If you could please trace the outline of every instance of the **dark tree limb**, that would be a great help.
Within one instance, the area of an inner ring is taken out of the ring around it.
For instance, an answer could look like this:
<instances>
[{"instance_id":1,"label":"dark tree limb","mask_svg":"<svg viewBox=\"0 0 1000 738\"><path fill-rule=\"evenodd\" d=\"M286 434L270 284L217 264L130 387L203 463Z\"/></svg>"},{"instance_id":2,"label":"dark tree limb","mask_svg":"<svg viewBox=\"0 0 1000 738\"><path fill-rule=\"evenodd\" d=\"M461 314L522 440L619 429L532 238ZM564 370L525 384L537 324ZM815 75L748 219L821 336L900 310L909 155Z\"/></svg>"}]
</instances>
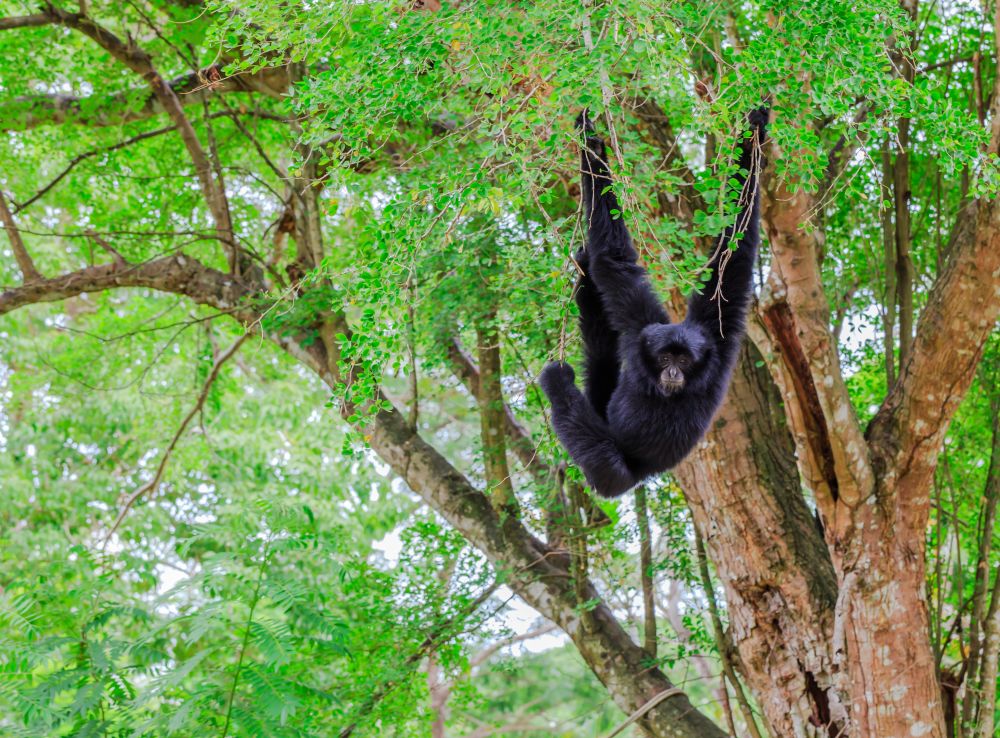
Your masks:
<instances>
[{"instance_id":1,"label":"dark tree limb","mask_svg":"<svg viewBox=\"0 0 1000 738\"><path fill-rule=\"evenodd\" d=\"M225 273L206 267L196 260L182 253L137 264L110 263L88 267L52 278L44 278L0 292L0 315L28 305L59 301L82 294L124 287L146 287L160 291L188 296L196 302L227 311L234 309L251 291L247 286Z\"/></svg>"},{"instance_id":2,"label":"dark tree limb","mask_svg":"<svg viewBox=\"0 0 1000 738\"><path fill-rule=\"evenodd\" d=\"M53 24L51 18L46 14L34 14L23 16L16 16L0 18L0 31L29 27L36 27L49 25Z\"/></svg>"},{"instance_id":3,"label":"dark tree limb","mask_svg":"<svg viewBox=\"0 0 1000 738\"><path fill-rule=\"evenodd\" d=\"M57 23L77 31L90 38L119 62L146 81L159 102L176 128L192 162L207 205L212 215L219 238L226 248L231 272L238 275L245 260L234 239L228 201L223 184L214 174L211 163L176 93L153 65L151 56L131 40L123 41L110 31L83 14L67 12L49 3L46 7L46 13Z\"/></svg>"},{"instance_id":4,"label":"dark tree limb","mask_svg":"<svg viewBox=\"0 0 1000 738\"><path fill-rule=\"evenodd\" d=\"M7 203L6 195L0 190L0 219L7 234L11 247L25 283L35 282L42 279L24 245L22 237Z\"/></svg>"}]
</instances>

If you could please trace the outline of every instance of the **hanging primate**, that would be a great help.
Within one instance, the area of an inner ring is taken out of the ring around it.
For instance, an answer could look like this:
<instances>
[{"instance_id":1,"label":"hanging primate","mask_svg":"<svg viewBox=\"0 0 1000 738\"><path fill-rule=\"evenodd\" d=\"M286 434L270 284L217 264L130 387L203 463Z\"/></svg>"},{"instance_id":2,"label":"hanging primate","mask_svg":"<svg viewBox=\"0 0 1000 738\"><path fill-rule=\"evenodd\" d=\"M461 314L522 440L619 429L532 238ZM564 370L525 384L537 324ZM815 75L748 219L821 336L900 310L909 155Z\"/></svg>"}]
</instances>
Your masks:
<instances>
[{"instance_id":1,"label":"hanging primate","mask_svg":"<svg viewBox=\"0 0 1000 738\"><path fill-rule=\"evenodd\" d=\"M585 245L575 257L582 270L576 292L585 351L586 395L576 389L573 369L564 361L547 365L539 381L551 404L555 432L592 487L604 497L620 496L645 478L676 466L704 435L725 394L745 331L747 310L752 296L752 272L759 241L759 206L758 177L762 165L761 148L766 132L769 111L760 108L748 116L749 131L739 144L740 213L737 222L719 237L709 267L713 273L702 291L691 293L686 320L672 324L638 259L611 186L604 141L596 135L584 112L577 121L583 132L582 165L583 214L588 227ZM729 250L733 234L741 234L735 250Z\"/></svg>"}]
</instances>

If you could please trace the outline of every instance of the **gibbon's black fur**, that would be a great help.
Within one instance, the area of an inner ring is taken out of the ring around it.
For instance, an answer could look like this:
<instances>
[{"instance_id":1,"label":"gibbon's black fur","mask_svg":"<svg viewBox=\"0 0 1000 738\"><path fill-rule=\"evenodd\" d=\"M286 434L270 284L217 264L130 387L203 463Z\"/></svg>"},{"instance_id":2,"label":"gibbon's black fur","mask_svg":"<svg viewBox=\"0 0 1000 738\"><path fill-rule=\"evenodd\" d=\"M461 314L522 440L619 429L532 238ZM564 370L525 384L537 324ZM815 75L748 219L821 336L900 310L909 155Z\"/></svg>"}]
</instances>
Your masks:
<instances>
[{"instance_id":1,"label":"gibbon's black fur","mask_svg":"<svg viewBox=\"0 0 1000 738\"><path fill-rule=\"evenodd\" d=\"M562 361L545 366L539 381L551 404L555 432L592 487L604 497L617 497L648 477L676 466L704 435L727 390L745 329L747 311L752 295L752 272L760 237L758 177L762 164L760 146L766 134L768 111L760 108L748 116L750 132L739 144L740 213L737 223L721 233L709 266L713 273L702 291L692 293L684 322L672 324L638 259L611 186L604 141L596 136L584 112L577 121L586 141L581 153L583 209L587 225L586 246L575 255L583 273L575 290L585 353L585 396L575 387L573 369ZM736 232L743 234L734 252L730 250L730 241Z\"/></svg>"}]
</instances>

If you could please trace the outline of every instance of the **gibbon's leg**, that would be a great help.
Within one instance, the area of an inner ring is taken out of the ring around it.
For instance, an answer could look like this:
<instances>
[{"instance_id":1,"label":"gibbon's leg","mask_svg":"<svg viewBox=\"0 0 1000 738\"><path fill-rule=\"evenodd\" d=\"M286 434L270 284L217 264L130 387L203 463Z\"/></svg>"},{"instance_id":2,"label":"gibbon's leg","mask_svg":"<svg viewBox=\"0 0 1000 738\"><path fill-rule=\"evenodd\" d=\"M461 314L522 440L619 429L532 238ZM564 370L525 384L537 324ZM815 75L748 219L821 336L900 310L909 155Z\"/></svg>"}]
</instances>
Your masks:
<instances>
[{"instance_id":1,"label":"gibbon's leg","mask_svg":"<svg viewBox=\"0 0 1000 738\"><path fill-rule=\"evenodd\" d=\"M590 276L600 293L609 325L618 333L637 332L650 323L668 323L669 319L647 278L645 270L637 264L638 257L622 217L620 205L611 187L612 182L606 161L606 149L603 139L588 134L592 130L583 113L577 123L587 132L581 153L582 192L583 212L587 233L587 254L590 266Z\"/></svg>"},{"instance_id":2,"label":"gibbon's leg","mask_svg":"<svg viewBox=\"0 0 1000 738\"><path fill-rule=\"evenodd\" d=\"M736 177L741 189L740 200L741 209L735 224L727 228L717 239L715 251L708 266L713 271L703 290L694 292L689 299L688 321L699 324L717 340L723 359L730 359L738 350L745 328L746 316L752 296L753 267L760 240L760 209L759 174L764 164L760 146L765 141L768 110L761 108L748 115L751 137L741 139L739 146L739 172ZM731 241L736 233L741 234L735 250L730 250Z\"/></svg>"},{"instance_id":3,"label":"gibbon's leg","mask_svg":"<svg viewBox=\"0 0 1000 738\"><path fill-rule=\"evenodd\" d=\"M583 472L592 488L604 497L616 497L634 487L639 481L628 466L624 457L614 441L606 421L602 419L574 384L574 372L567 363L551 363L542 371L539 381L550 401L552 408L553 427L560 441L567 450L574 462Z\"/></svg>"},{"instance_id":4,"label":"gibbon's leg","mask_svg":"<svg viewBox=\"0 0 1000 738\"><path fill-rule=\"evenodd\" d=\"M582 248L575 257L583 273L577 282L575 297L579 312L579 325L584 344L585 364L585 394L595 412L603 419L607 420L607 406L619 380L620 364L618 353L618 335L607 320L599 291L590 275L589 259Z\"/></svg>"}]
</instances>

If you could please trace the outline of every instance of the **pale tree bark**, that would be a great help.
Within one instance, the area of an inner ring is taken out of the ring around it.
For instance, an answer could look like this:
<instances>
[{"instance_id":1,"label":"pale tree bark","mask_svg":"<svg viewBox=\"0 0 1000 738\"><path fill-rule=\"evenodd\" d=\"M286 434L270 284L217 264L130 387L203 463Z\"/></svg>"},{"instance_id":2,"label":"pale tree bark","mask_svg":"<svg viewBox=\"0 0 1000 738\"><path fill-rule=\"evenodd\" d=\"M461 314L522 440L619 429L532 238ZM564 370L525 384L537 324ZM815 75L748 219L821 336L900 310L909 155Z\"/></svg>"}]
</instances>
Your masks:
<instances>
[{"instance_id":1,"label":"pale tree bark","mask_svg":"<svg viewBox=\"0 0 1000 738\"><path fill-rule=\"evenodd\" d=\"M782 360L776 368L796 440L800 470L816 496L837 575L839 589L833 636L833 652L848 681L843 691L849 698L853 731L862 736L904 735L911 730L927 736L944 736L945 726L929 633L929 620L925 597L924 540L933 468L948 424L970 383L985 341L996 322L1000 284L1000 224L995 200L973 203L959 220L952 250L918 323L911 356L899 371L901 376L863 438L841 378L820 279L818 257L822 249L810 230L801 227L815 207L806 194L789 192L772 181L765 199L765 218L775 260L763 308L764 322ZM888 692L872 686L893 684Z\"/></svg>"},{"instance_id":2,"label":"pale tree bark","mask_svg":"<svg viewBox=\"0 0 1000 738\"><path fill-rule=\"evenodd\" d=\"M996 699L997 658L1000 641L997 636L996 610L1000 587L1000 577L996 577L991 589L991 577L995 576L990 565L998 504L1000 500L1000 389L994 386L990 400L992 441L991 455L983 497L983 511L976 565L976 571L970 620L969 652L965 666L965 687L962 699L961 720L963 726L969 726L972 738L991 736ZM982 372L981 381L996 382L996 372Z\"/></svg>"},{"instance_id":3,"label":"pale tree bark","mask_svg":"<svg viewBox=\"0 0 1000 738\"><path fill-rule=\"evenodd\" d=\"M645 487L641 485L634 490L635 500L635 509L639 534L640 550L639 564L640 572L640 580L643 604L643 646L650 655L655 658L657 654L657 636L655 602L655 584L653 573L652 543Z\"/></svg>"},{"instance_id":4,"label":"pale tree bark","mask_svg":"<svg viewBox=\"0 0 1000 738\"><path fill-rule=\"evenodd\" d=\"M984 629L983 660L980 683L981 694L977 718L971 733L971 738L989 738L994 735L997 696L998 662L1000 662L1000 576L994 585Z\"/></svg>"}]
</instances>

